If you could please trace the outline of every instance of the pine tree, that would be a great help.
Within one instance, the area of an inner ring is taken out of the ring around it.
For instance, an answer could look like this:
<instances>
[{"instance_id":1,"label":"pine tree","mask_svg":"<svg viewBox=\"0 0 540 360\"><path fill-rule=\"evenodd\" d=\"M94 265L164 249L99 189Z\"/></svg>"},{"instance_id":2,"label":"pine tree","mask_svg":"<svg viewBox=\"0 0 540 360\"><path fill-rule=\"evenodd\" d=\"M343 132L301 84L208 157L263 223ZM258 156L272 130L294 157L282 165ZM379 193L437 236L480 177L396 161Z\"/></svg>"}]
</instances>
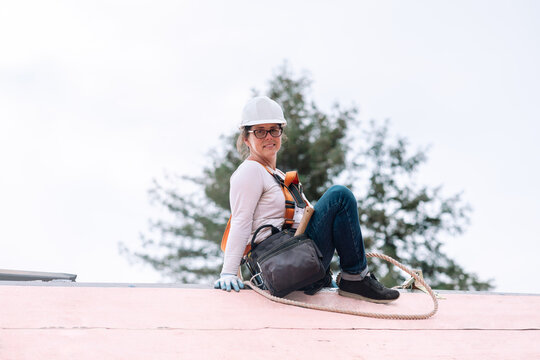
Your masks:
<instances>
[{"instance_id":1,"label":"pine tree","mask_svg":"<svg viewBox=\"0 0 540 360\"><path fill-rule=\"evenodd\" d=\"M390 139L387 122L381 125L373 121L361 131L354 107L344 109L336 103L329 114L322 112L308 96L312 81L306 76L294 77L284 64L270 82L267 95L282 105L287 122L286 139L278 156L277 167L285 171L298 169L307 198L316 202L328 187L338 181L350 187L357 196L361 226L367 251L382 252L411 267L423 270L424 276L434 288L487 290L492 287L491 282L481 282L476 275L468 273L442 251L441 235L460 235L467 225L470 207L461 200L460 194L447 198L442 197L440 187L416 186L414 181L420 165L426 161L426 151L422 149L410 156L408 142L405 138ZM237 133L222 137L223 150L212 150L212 165L204 169L200 177L170 177L161 182L155 181L150 193L151 200L168 210L169 219L153 221L149 235L141 235L143 251L132 251L124 247L123 252L132 259L147 263L168 277L184 283L209 282L218 277L222 262L222 254L219 245L230 211L228 196L230 176L242 161L235 147ZM404 275L387 264L370 260L370 268L381 277L385 285L396 285L404 280ZM187 182L200 190L188 193L178 188ZM331 267L338 268L335 259Z\"/></svg>"}]
</instances>

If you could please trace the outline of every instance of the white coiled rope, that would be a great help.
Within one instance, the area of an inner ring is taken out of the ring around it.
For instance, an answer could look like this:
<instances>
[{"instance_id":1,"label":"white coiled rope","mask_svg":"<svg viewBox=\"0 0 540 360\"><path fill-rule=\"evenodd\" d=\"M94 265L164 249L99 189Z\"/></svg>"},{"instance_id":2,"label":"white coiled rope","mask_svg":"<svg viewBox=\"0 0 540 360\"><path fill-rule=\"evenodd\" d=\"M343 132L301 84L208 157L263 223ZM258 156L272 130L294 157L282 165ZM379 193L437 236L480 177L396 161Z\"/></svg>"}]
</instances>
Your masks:
<instances>
[{"instance_id":1,"label":"white coiled rope","mask_svg":"<svg viewBox=\"0 0 540 360\"><path fill-rule=\"evenodd\" d=\"M353 310L343 309L335 307L308 303L276 297L257 287L251 280L243 282L248 286L258 293L271 300L279 303L317 310L340 313L352 315L383 319L406 320L421 320L430 318L438 311L438 302L436 296L429 285L420 277L416 273L394 259L386 255L377 253L366 253L366 257L375 257L384 260L393 264L410 275L419 283L424 286L433 301L433 309L429 312L421 314L391 314L368 312Z\"/></svg>"}]
</instances>

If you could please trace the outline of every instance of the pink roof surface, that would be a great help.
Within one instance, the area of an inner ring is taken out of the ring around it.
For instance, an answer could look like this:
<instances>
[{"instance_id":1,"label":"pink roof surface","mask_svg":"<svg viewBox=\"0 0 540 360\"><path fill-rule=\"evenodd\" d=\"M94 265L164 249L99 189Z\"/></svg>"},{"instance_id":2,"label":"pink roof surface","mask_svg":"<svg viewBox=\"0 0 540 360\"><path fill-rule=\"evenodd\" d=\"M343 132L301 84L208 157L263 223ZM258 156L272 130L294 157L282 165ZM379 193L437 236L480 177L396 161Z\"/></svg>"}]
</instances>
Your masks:
<instances>
[{"instance_id":1,"label":"pink roof surface","mask_svg":"<svg viewBox=\"0 0 540 360\"><path fill-rule=\"evenodd\" d=\"M219 290L169 287L59 286L33 286L11 285L4 283L0 287L0 359L238 359L246 357L260 359L500 359L540 359L540 295L501 295L462 293L444 293L445 300L439 300L439 313L427 320L384 320L310 310L271 302L253 291L227 293ZM323 291L312 298L296 292L291 298L376 312L425 313L431 309L431 300L426 294L404 292L398 301L389 305L381 305L345 298L332 291Z\"/></svg>"}]
</instances>

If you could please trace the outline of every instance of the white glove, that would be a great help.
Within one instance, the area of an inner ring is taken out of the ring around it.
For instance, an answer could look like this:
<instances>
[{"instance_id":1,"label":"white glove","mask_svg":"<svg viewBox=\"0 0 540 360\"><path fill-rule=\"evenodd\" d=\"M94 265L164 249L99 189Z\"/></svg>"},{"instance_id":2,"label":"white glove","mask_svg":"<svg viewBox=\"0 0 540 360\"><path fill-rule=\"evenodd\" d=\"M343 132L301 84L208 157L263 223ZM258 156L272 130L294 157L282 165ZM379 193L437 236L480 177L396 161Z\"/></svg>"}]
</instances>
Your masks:
<instances>
[{"instance_id":1,"label":"white glove","mask_svg":"<svg viewBox=\"0 0 540 360\"><path fill-rule=\"evenodd\" d=\"M239 290L244 288L244 284L243 283L236 275L228 273L222 273L219 279L215 281L214 288L216 289L220 289L225 290L228 292L232 291L231 290L231 286L237 292L239 292Z\"/></svg>"}]
</instances>

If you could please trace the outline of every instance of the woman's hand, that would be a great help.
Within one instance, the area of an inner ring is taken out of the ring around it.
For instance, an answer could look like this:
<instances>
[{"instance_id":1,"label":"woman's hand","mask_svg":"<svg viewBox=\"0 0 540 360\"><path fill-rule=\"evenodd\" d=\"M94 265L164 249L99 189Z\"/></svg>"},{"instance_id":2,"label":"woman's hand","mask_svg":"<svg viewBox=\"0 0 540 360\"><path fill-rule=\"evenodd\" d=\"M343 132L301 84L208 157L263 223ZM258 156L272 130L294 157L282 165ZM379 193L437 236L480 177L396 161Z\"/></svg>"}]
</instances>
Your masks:
<instances>
[{"instance_id":1,"label":"woman's hand","mask_svg":"<svg viewBox=\"0 0 540 360\"><path fill-rule=\"evenodd\" d=\"M244 288L244 284L243 283L236 275L228 273L222 273L219 279L215 282L214 287L216 289L220 289L225 290L230 293L232 287L236 292L239 292L239 290Z\"/></svg>"}]
</instances>

